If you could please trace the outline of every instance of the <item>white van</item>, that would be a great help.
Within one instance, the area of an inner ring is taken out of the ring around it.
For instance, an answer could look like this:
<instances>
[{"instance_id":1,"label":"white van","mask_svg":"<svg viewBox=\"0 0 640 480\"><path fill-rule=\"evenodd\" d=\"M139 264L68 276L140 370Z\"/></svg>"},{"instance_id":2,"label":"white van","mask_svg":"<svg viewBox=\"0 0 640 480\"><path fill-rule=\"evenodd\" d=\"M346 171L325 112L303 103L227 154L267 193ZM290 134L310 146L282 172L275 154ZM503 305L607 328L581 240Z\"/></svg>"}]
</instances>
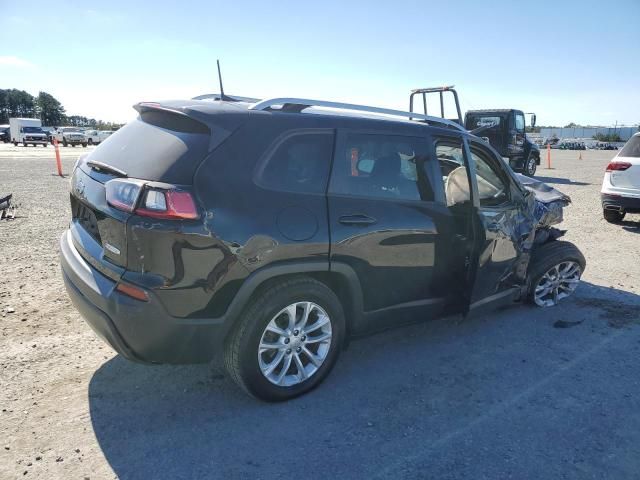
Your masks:
<instances>
[{"instance_id":1,"label":"white van","mask_svg":"<svg viewBox=\"0 0 640 480\"><path fill-rule=\"evenodd\" d=\"M11 141L16 146L21 142L25 147L30 144L34 146L34 147L39 144L47 148L48 142L48 138L46 133L42 129L42 124L40 119L30 118L10 118L9 120Z\"/></svg>"}]
</instances>

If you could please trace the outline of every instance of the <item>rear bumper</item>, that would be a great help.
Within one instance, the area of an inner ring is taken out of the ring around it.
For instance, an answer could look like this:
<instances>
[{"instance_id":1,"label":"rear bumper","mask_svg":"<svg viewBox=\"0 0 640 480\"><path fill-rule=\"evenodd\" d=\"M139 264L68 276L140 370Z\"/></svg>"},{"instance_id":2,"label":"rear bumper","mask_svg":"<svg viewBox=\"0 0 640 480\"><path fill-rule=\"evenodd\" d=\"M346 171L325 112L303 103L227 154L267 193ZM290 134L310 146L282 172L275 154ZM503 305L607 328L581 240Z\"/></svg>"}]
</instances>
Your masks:
<instances>
[{"instance_id":1,"label":"rear bumper","mask_svg":"<svg viewBox=\"0 0 640 480\"><path fill-rule=\"evenodd\" d=\"M603 209L617 210L632 213L640 213L640 197L632 197L613 194L602 193L601 198Z\"/></svg>"},{"instance_id":2,"label":"rear bumper","mask_svg":"<svg viewBox=\"0 0 640 480\"><path fill-rule=\"evenodd\" d=\"M60 242L60 258L63 277L67 292L73 304L93 330L118 353L130 360L146 363L161 363L180 364L209 362L222 351L224 340L231 326L231 322L228 317L212 319L183 319L170 316L152 292L148 292L150 298L149 302L141 302L124 295L115 290L116 282L102 274L86 262L74 246L70 231L65 231Z\"/></svg>"}]
</instances>

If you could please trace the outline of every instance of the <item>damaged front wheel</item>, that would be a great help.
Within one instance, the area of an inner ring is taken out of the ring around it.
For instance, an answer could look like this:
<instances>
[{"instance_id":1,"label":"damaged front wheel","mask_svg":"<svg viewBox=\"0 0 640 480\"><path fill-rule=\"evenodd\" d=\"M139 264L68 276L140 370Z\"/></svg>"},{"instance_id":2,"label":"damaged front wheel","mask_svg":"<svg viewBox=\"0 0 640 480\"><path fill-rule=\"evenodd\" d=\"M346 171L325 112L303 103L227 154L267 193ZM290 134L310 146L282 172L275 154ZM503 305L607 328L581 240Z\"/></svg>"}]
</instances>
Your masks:
<instances>
[{"instance_id":1,"label":"damaged front wheel","mask_svg":"<svg viewBox=\"0 0 640 480\"><path fill-rule=\"evenodd\" d=\"M534 251L529 267L529 283L528 300L535 305L542 307L554 306L560 301L574 293L579 283L586 264L584 257L578 248L571 243L562 241L553 241L542 245Z\"/></svg>"}]
</instances>

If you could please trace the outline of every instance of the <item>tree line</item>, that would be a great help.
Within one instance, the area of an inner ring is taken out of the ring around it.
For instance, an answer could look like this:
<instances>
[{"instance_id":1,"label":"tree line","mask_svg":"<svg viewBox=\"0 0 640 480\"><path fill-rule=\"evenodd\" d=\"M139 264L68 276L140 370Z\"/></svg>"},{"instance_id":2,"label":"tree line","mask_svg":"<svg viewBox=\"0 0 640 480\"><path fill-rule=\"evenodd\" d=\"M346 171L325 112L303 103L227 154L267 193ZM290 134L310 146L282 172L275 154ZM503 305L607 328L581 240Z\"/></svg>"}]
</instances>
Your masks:
<instances>
[{"instance_id":1,"label":"tree line","mask_svg":"<svg viewBox=\"0 0 640 480\"><path fill-rule=\"evenodd\" d=\"M0 89L0 124L9 124L9 118L17 117L32 118L39 118L44 126L65 126L86 127L103 130L116 130L123 125L77 115L66 115L63 105L54 97L50 94L42 91L35 97L23 90L13 89Z\"/></svg>"}]
</instances>

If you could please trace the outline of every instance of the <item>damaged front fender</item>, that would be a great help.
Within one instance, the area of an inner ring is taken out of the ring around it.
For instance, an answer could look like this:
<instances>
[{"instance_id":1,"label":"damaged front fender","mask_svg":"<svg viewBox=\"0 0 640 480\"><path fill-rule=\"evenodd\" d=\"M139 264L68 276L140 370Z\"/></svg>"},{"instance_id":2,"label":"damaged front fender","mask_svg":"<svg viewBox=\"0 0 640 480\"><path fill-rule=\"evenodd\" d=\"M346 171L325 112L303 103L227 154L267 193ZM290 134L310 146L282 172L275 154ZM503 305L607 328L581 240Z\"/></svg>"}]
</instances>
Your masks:
<instances>
[{"instance_id":1,"label":"damaged front fender","mask_svg":"<svg viewBox=\"0 0 640 480\"><path fill-rule=\"evenodd\" d=\"M544 183L531 178L515 174L521 192L520 199L504 209L480 209L479 218L484 234L478 248L475 265L476 271L473 275L473 287L469 305L469 310L486 303L486 299L496 298L508 301L511 292L522 292L527 284L527 272L532 253L536 246L562 236L564 232L553 227L563 221L563 210L571 201L567 195Z\"/></svg>"}]
</instances>

